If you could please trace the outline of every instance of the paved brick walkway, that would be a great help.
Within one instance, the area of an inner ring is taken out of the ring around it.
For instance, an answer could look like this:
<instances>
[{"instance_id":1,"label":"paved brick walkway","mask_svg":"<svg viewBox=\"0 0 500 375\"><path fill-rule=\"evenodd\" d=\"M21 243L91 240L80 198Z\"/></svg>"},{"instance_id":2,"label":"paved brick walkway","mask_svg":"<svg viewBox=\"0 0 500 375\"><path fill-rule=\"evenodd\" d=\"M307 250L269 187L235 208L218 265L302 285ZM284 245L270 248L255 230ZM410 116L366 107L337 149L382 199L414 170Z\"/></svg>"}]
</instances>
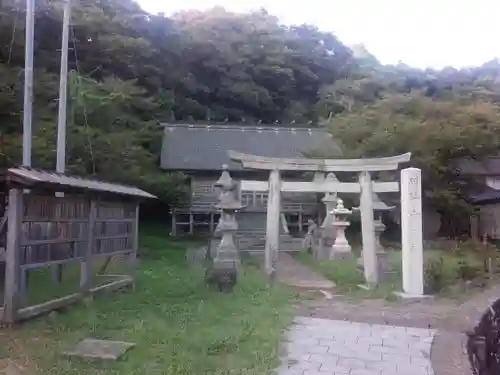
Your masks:
<instances>
[{"instance_id":1,"label":"paved brick walkway","mask_svg":"<svg viewBox=\"0 0 500 375\"><path fill-rule=\"evenodd\" d=\"M288 334L290 354L284 358L283 364L278 370L278 375L345 375L346 368L350 369L349 375L400 375L402 371L396 372L409 361L398 363L398 358L409 358L401 353L388 368L384 368L385 372L377 371L366 364L365 368L360 368L345 366L343 359L363 359L362 355L368 351L369 347L360 344L354 352L347 353L347 349L354 346L338 339L342 352L335 354L321 348L319 353L300 352L299 348L315 346L326 346L317 342L318 338L313 334L309 335L306 329L311 329L321 335L325 332L336 331L346 333L340 326L363 327L363 332L371 332L370 337L376 337L379 331L388 332L433 332L432 349L424 352L428 361L432 362L432 368L420 365L418 372L410 372L409 366L403 374L414 375L472 375L465 350L466 330L472 328L489 305L500 296L500 284L488 288L463 303L435 298L418 302L370 300L350 302L342 298L306 300L296 306L295 316L300 316ZM286 257L283 274L287 276L283 282L298 280L315 280L319 275L311 276L305 267L295 268L296 263ZM329 371L327 366L317 363L323 356L330 356L338 372ZM307 328L313 326L313 322L319 322L320 328ZM357 337L353 331L349 334L343 336ZM362 367L360 362L350 361L351 364L358 363ZM361 358L354 357L355 353ZM331 336L335 338L335 332Z\"/></svg>"},{"instance_id":2,"label":"paved brick walkway","mask_svg":"<svg viewBox=\"0 0 500 375\"><path fill-rule=\"evenodd\" d=\"M313 318L298 317L287 333L287 352L277 373L279 375L434 375L430 360L431 345L435 334L434 330L427 329L402 327Z\"/></svg>"},{"instance_id":3,"label":"paved brick walkway","mask_svg":"<svg viewBox=\"0 0 500 375\"><path fill-rule=\"evenodd\" d=\"M431 361L435 375L472 375L465 350L466 336L463 331L472 326L471 322L477 320L477 311L484 311L488 303L488 297L495 294L493 290L488 290L487 292L479 294L463 305L459 305L438 300L426 300L421 302L405 303L401 301L391 303L380 300L369 300L350 302L341 299L308 301L297 306L296 315L330 320L349 321L379 325L420 328L438 330L432 344ZM493 288L498 290L496 295L500 295L500 288Z\"/></svg>"}]
</instances>

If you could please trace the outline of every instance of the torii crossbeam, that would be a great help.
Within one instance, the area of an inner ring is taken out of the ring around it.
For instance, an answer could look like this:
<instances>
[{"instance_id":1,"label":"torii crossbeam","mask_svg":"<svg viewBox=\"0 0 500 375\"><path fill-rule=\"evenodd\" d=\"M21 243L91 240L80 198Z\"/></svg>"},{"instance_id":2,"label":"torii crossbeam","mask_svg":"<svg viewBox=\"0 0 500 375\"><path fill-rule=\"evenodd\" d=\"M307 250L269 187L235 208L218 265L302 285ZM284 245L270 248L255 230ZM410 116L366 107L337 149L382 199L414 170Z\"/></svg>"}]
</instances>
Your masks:
<instances>
[{"instance_id":1,"label":"torii crossbeam","mask_svg":"<svg viewBox=\"0 0 500 375\"><path fill-rule=\"evenodd\" d=\"M359 193L362 226L364 271L366 282L370 285L376 285L379 281L376 252L373 211L372 193L399 192L399 182L375 182L371 180L370 172L397 170L400 164L408 162L411 157L411 153L388 157L360 159L323 159L301 158L275 158L228 151L229 157L234 161L241 163L244 169L270 170L269 182L241 180L241 191L269 191L268 199L266 231L266 245L265 252L267 272L271 279L275 278L279 239L279 220L281 204L281 192L312 192L335 193ZM353 172L358 173L358 182L342 182L334 181L316 182L287 182L281 180L281 171L306 171L324 174L331 172Z\"/></svg>"}]
</instances>

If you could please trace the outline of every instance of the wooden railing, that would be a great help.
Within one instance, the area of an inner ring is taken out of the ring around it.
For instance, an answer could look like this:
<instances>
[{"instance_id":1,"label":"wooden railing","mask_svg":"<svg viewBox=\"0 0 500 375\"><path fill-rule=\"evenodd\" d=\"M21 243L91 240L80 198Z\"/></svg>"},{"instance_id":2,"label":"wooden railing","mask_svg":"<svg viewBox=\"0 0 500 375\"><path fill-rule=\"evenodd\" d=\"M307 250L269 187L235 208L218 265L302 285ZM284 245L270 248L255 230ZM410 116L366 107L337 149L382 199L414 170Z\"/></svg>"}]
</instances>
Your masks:
<instances>
[{"instance_id":1,"label":"wooden railing","mask_svg":"<svg viewBox=\"0 0 500 375\"><path fill-rule=\"evenodd\" d=\"M296 213L301 212L310 213L315 212L318 208L318 204L312 203L291 203L283 202L281 211L285 213ZM188 207L182 207L174 209L177 213L202 212L208 213L211 212L217 212L217 209L213 206L215 206L216 202L211 202L199 201ZM263 205L258 207L245 207L244 210L249 211L265 212L267 210L267 206Z\"/></svg>"}]
</instances>

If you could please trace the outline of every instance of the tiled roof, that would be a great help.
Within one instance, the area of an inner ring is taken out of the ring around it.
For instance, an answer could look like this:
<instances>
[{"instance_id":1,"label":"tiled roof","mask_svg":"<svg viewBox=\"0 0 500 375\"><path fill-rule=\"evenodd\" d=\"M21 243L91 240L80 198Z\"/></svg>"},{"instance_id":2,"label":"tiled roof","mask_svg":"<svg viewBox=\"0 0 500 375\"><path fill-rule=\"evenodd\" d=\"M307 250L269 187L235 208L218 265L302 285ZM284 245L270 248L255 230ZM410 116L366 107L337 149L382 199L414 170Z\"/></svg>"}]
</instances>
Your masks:
<instances>
[{"instance_id":1,"label":"tiled roof","mask_svg":"<svg viewBox=\"0 0 500 375\"><path fill-rule=\"evenodd\" d=\"M7 170L6 176L8 181L11 180L22 181L28 187L38 183L51 185L55 187L60 186L67 188L79 189L100 192L112 193L122 195L143 198L156 198L155 196L135 187L105 182L97 180L85 179L79 177L69 176L58 173L23 167L15 167Z\"/></svg>"},{"instance_id":2,"label":"tiled roof","mask_svg":"<svg viewBox=\"0 0 500 375\"><path fill-rule=\"evenodd\" d=\"M165 129L161 159L161 168L168 170L221 170L223 164L228 164L230 170L238 170L242 168L239 164L231 161L226 153L230 150L269 157L300 157L309 152L319 152L338 155L339 151L338 147L325 129L307 128L297 126L296 128L290 127L266 125L260 126L236 125L193 125L178 124L174 125L165 125Z\"/></svg>"},{"instance_id":3,"label":"tiled roof","mask_svg":"<svg viewBox=\"0 0 500 375\"><path fill-rule=\"evenodd\" d=\"M499 201L500 199L500 191L492 188L486 185L466 192L467 198L470 202L474 204L478 204Z\"/></svg>"},{"instance_id":4,"label":"tiled roof","mask_svg":"<svg viewBox=\"0 0 500 375\"><path fill-rule=\"evenodd\" d=\"M460 175L500 175L500 157L490 157L482 160L477 160L469 158L459 159L461 160L455 160L452 164Z\"/></svg>"}]
</instances>

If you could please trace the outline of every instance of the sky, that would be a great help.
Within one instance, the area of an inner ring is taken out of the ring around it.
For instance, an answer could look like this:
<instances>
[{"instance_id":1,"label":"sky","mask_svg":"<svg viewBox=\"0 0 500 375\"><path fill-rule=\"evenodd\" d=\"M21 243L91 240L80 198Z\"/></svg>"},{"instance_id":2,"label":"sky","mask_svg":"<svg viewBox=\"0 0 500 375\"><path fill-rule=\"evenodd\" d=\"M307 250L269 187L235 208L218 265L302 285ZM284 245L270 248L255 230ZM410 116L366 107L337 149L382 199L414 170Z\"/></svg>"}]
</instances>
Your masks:
<instances>
[{"instance_id":1,"label":"sky","mask_svg":"<svg viewBox=\"0 0 500 375\"><path fill-rule=\"evenodd\" d=\"M228 10L236 12L247 12L254 9L265 8L270 13L278 17L285 24L313 24L323 31L333 32L347 46L361 43L384 64L396 64L400 61L414 67L423 68L429 67L440 68L447 66L462 67L479 65L500 55L500 1L491 0L309 0L296 2L287 0L185 0L180 1L138 0L144 9L152 13L164 12L169 15L180 10L196 9L203 10L218 6L222 6Z\"/></svg>"}]
</instances>

